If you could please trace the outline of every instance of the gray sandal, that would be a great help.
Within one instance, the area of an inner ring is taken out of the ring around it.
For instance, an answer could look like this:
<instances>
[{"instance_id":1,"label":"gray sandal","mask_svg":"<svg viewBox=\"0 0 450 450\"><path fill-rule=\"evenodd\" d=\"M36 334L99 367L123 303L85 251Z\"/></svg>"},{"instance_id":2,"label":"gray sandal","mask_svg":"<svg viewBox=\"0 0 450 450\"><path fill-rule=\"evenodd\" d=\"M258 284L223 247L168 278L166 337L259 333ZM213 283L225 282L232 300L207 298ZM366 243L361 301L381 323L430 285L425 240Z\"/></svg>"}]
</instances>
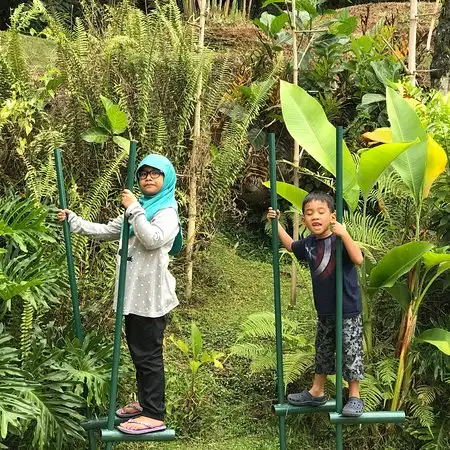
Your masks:
<instances>
[{"instance_id":1,"label":"gray sandal","mask_svg":"<svg viewBox=\"0 0 450 450\"><path fill-rule=\"evenodd\" d=\"M305 389L303 392L299 393L289 394L287 398L289 403L296 406L319 406L324 405L327 401L327 396L314 396L309 393L309 391Z\"/></svg>"},{"instance_id":2,"label":"gray sandal","mask_svg":"<svg viewBox=\"0 0 450 450\"><path fill-rule=\"evenodd\" d=\"M357 397L349 397L348 401L345 405L342 411L342 415L344 416L351 417L358 417L362 415L364 411L364 404L363 400Z\"/></svg>"}]
</instances>

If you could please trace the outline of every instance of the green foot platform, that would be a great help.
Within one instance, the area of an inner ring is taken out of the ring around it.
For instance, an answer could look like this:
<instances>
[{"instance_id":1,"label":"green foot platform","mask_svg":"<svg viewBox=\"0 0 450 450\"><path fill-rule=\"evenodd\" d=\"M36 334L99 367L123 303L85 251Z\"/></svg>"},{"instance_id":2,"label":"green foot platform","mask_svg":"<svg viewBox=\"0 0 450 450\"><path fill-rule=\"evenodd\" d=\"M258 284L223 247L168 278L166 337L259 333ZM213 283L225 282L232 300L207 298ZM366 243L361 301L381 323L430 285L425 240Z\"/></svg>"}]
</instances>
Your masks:
<instances>
[{"instance_id":1,"label":"green foot platform","mask_svg":"<svg viewBox=\"0 0 450 450\"><path fill-rule=\"evenodd\" d=\"M116 429L113 430L103 429L101 431L101 439L106 442L138 441L170 441L175 439L175 430L171 429L167 429L163 431L154 432L140 435L135 435L123 433Z\"/></svg>"},{"instance_id":2,"label":"green foot platform","mask_svg":"<svg viewBox=\"0 0 450 450\"><path fill-rule=\"evenodd\" d=\"M336 403L334 399L328 401L325 405L319 406L295 406L288 403L276 404L272 406L272 410L274 414L278 416L282 416L296 414L301 414L322 413L331 412L336 410Z\"/></svg>"},{"instance_id":3,"label":"green foot platform","mask_svg":"<svg viewBox=\"0 0 450 450\"><path fill-rule=\"evenodd\" d=\"M364 424L387 423L403 423L405 419L405 415L404 411L372 411L364 413L359 417L349 417L343 416L335 412L330 412L329 416L331 423L336 424Z\"/></svg>"}]
</instances>

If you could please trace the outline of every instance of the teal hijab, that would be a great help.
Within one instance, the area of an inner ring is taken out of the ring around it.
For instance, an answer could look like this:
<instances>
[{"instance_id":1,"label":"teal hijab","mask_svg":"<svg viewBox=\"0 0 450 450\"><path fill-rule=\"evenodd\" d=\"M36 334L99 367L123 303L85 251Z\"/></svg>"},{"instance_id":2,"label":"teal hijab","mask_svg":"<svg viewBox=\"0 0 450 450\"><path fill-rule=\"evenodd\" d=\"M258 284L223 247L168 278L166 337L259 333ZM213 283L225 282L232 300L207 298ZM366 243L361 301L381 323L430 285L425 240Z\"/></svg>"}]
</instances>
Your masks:
<instances>
[{"instance_id":1,"label":"teal hijab","mask_svg":"<svg viewBox=\"0 0 450 450\"><path fill-rule=\"evenodd\" d=\"M173 165L166 157L156 154L150 154L143 159L138 166L135 174L139 187L138 173L143 166L149 166L158 169L164 173L164 181L161 189L156 195L141 195L138 200L140 204L144 209L147 220L151 221L154 216L159 210L167 208L174 208L178 213L178 206L175 197L176 175ZM181 225L169 254L172 255L178 254L181 250L183 242L182 238ZM130 225L130 236L135 234Z\"/></svg>"}]
</instances>

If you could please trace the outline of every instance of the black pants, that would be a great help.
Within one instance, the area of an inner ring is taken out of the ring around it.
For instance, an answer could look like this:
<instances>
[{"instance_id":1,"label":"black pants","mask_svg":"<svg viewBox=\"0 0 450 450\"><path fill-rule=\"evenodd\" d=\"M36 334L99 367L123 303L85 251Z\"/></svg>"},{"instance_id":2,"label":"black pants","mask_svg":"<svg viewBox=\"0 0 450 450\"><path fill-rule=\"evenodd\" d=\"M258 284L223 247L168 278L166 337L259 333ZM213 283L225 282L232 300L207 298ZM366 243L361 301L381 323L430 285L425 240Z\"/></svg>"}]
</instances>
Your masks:
<instances>
[{"instance_id":1,"label":"black pants","mask_svg":"<svg viewBox=\"0 0 450 450\"><path fill-rule=\"evenodd\" d=\"M137 381L139 402L143 410L141 415L158 420L164 420L165 408L165 383L164 366L162 350L163 336L166 324L165 316L157 318L151 318L130 314L125 316L125 327L127 342L136 370L136 379Z\"/></svg>"}]
</instances>

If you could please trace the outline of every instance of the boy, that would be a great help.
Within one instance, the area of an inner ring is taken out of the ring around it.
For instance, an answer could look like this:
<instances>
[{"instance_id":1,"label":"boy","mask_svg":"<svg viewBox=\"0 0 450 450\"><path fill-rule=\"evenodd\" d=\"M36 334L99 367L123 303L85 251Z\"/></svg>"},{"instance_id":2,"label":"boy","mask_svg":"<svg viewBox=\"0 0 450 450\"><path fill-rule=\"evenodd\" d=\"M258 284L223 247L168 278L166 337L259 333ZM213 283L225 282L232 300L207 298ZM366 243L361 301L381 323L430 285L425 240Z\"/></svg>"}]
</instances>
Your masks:
<instances>
[{"instance_id":1,"label":"boy","mask_svg":"<svg viewBox=\"0 0 450 450\"><path fill-rule=\"evenodd\" d=\"M359 382L363 377L362 323L361 312L361 297L355 264L360 265L363 261L363 254L343 225L336 221L333 197L321 192L312 192L305 197L302 206L302 223L310 230L311 235L304 239L295 241L289 236L282 226L278 222L278 232L281 243L287 250L294 253L299 261L308 261L311 273L315 305L318 315L316 341L315 374L312 389L288 395L288 402L297 406L319 406L326 403L325 385L327 374L335 373L335 342L336 286L335 263L336 236L340 237L343 243L343 376L349 385L349 399L342 411L343 415L357 417L362 414L364 406L359 394ZM270 221L280 214L269 207L267 217Z\"/></svg>"}]
</instances>

